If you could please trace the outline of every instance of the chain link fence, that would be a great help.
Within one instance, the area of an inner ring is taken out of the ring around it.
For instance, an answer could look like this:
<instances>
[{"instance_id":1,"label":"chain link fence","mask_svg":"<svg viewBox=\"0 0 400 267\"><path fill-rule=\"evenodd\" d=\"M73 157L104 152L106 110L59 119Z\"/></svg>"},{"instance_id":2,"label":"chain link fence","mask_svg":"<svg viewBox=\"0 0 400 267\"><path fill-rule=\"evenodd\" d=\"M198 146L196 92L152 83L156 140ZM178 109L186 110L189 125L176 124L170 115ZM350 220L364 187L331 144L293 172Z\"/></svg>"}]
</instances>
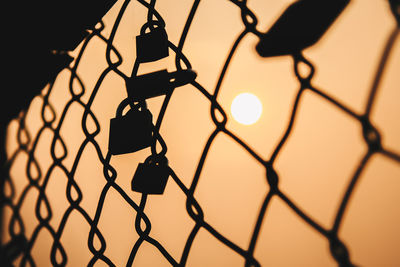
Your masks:
<instances>
[{"instance_id":1,"label":"chain link fence","mask_svg":"<svg viewBox=\"0 0 400 267\"><path fill-rule=\"evenodd\" d=\"M192 66L190 54L186 55L183 49L202 1L194 0L177 43L170 42L165 20L157 8L156 1L137 0L147 14L136 40L136 57L130 74L120 69L123 59L115 44L115 37L130 1L124 0L121 4L109 34L104 34L107 28L103 21L97 24L79 47L74 60L62 75L68 74L68 97L63 108L56 107L51 100L56 78L45 89L40 96L40 126L33 134L27 127L28 111L17 119L16 134L16 147L7 160L7 169L12 169L21 153L25 155L26 185L16 194L16 177L6 176L4 188L5 201L4 206L11 216L5 217L4 227L9 237L4 244L4 254L10 266L17 263L21 266L38 266L37 259L32 255L40 233L46 231L51 237L49 265L67 266L70 258L61 239L73 213L79 215L86 225L87 247L91 256L87 266L103 263L108 266L118 266L107 252L107 236L98 226L110 192L116 193L129 207L134 217L132 226L138 237L134 240L126 259L126 266L134 266L137 253L145 244L153 246L172 266L186 266L196 238L201 230L208 232L217 240L242 258L245 266L262 266L254 253L272 199L278 199L295 213L297 217L329 242L331 256L339 266L354 266L346 245L338 234L351 198L365 169L374 155L378 154L400 165L400 154L384 146L381 141L381 131L371 122L371 115L384 70L399 33L399 26L392 30L385 45L364 109L359 112L314 85L315 65L303 54L302 50L315 44L347 5L349 1L318 1L304 0L291 4L266 34L258 31L258 17L244 0L229 1L241 14L243 29L233 43L213 89L207 88L198 81L196 68ZM311 216L286 193L280 188L280 181L285 178L280 175L275 163L292 134L302 100L306 92L318 96L350 118L361 127L363 139L368 148L350 176L332 223L329 227L324 226ZM291 57L298 88L287 125L269 157L265 157L227 126L228 114L218 100L219 93L232 61L244 39L249 35L258 38L257 51L264 57L287 55ZM222 135L226 136L247 152L250 157L265 169L267 189L261 204L252 228L249 244L244 247L232 240L229 234L224 234L205 218L206 211L195 196L210 149L217 137ZM189 185L174 171L173 162L168 161L167 144L160 130L174 91L181 87L196 89L200 96L209 102L209 114L214 126L204 146ZM152 236L152 222L144 210L153 208L147 203L152 196L164 193L167 182L175 184L184 195L186 212L193 222L192 227L179 256L173 255L161 240ZM76 178L78 167L85 152L90 147L102 167L103 179L101 192L97 195L95 213L88 212L81 204L85 196ZM115 75L126 88L126 93L115 111L115 117L110 118L109 131L102 126L92 107L108 75ZM85 78L79 75L80 63L93 39L103 42L107 66L97 78L92 89L85 85ZM121 154L133 153L150 147L145 161L131 163L136 166L129 188L118 183L119 169L113 166L112 159ZM48 186L56 171L64 177L65 189L67 204L57 225L50 223L56 212L48 195ZM79 107L81 118L80 123L84 138L75 151L70 150L61 130L69 114L74 107ZM140 74L138 69L146 63L159 61L167 57L174 57L174 71L161 70ZM30 222L25 221L22 207L33 190L36 194L34 205L35 222L29 235L25 229ZM50 146L49 164L43 164L37 155L41 138L48 138ZM148 104L150 98L164 96L159 112L156 117ZM107 137L107 149L97 138L103 131ZM398 20L399 3L392 1L392 9ZM69 164L65 163L67 157L74 158ZM132 192L138 192L138 197L132 197Z\"/></svg>"}]
</instances>

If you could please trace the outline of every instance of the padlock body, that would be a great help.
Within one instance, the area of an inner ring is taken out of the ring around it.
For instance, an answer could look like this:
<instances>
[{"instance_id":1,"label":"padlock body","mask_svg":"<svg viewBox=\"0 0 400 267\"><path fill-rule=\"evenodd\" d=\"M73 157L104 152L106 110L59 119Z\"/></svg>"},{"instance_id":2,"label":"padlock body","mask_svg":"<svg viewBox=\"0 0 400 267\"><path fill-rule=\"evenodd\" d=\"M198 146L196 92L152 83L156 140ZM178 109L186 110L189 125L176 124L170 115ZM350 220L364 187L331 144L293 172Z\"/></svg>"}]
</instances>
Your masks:
<instances>
[{"instance_id":1,"label":"padlock body","mask_svg":"<svg viewBox=\"0 0 400 267\"><path fill-rule=\"evenodd\" d=\"M166 57L169 55L168 46L168 37L166 31L162 26L157 28L153 29L148 33L143 34L136 37L136 54L138 62L143 63L156 61Z\"/></svg>"},{"instance_id":2,"label":"padlock body","mask_svg":"<svg viewBox=\"0 0 400 267\"><path fill-rule=\"evenodd\" d=\"M132 185L132 190L138 192L148 194L163 194L168 180L169 174L169 170L167 165L157 165L153 163L139 163L139 164L133 177L131 187Z\"/></svg>"},{"instance_id":3,"label":"padlock body","mask_svg":"<svg viewBox=\"0 0 400 267\"><path fill-rule=\"evenodd\" d=\"M168 88L170 87L169 80L170 80L168 70L163 70L139 76L133 77L127 81L127 85L128 97L134 101L138 101L150 98L159 96L164 95L168 92Z\"/></svg>"},{"instance_id":4,"label":"padlock body","mask_svg":"<svg viewBox=\"0 0 400 267\"><path fill-rule=\"evenodd\" d=\"M126 115L119 117L111 119L110 124L109 146L109 150L112 155L116 155L135 152L150 146L152 143L152 131L153 127L152 120L152 115L149 110L146 109L141 111L137 110L132 110L128 111Z\"/></svg>"}]
</instances>

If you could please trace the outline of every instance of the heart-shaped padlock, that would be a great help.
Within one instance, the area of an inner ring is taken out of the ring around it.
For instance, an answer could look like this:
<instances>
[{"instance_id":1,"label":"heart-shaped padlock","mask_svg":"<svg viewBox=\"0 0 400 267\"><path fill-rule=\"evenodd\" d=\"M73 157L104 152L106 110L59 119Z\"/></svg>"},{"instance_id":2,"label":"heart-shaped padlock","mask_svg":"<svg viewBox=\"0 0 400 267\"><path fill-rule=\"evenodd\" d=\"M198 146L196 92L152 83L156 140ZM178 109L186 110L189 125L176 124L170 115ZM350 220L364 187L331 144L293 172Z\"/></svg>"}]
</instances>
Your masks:
<instances>
[{"instance_id":1,"label":"heart-shaped padlock","mask_svg":"<svg viewBox=\"0 0 400 267\"><path fill-rule=\"evenodd\" d=\"M124 115L122 115L124 109L129 105L130 101L129 99L125 99L118 107L116 117L110 120L110 125L109 146L109 150L112 155L116 155L135 152L150 146L153 142L152 135L153 128L152 119L152 115L147 108L145 103L141 104L136 104Z\"/></svg>"}]
</instances>

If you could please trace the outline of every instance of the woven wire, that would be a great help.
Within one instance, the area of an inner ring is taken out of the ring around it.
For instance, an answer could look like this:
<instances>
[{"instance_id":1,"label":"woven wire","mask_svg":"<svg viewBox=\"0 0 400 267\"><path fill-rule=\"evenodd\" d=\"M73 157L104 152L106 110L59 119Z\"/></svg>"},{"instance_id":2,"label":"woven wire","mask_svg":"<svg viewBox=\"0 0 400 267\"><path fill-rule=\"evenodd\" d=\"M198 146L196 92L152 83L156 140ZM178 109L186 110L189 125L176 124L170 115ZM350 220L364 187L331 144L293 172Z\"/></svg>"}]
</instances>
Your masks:
<instances>
[{"instance_id":1,"label":"woven wire","mask_svg":"<svg viewBox=\"0 0 400 267\"><path fill-rule=\"evenodd\" d=\"M212 94L196 81L191 82L191 86L200 92L210 103L210 115L215 126L204 147L190 186L186 186L170 166L169 175L186 196L186 210L194 224L180 257L175 259L163 245L163 241L151 238L151 222L144 211L148 195L143 193L139 203L135 202L117 182L117 170L110 164L111 156L110 151L104 156L95 138L101 130L98 120L92 110L92 106L101 85L107 75L114 73L126 81L130 78L118 68L124 59L113 45L115 35L125 11L130 1L124 0L108 38L101 34L106 26L101 21L85 40L74 62L68 69L70 73L69 88L70 98L65 105L57 123L55 109L49 99L55 81L51 82L49 88L40 96L43 101L41 112L42 125L37 134L33 137L25 126L25 113L18 120L17 149L9 158L7 165L8 170L14 164L17 156L22 153L28 156L26 172L29 181L19 197L15 200L15 186L12 177L6 177L5 186L11 190L5 195L5 203L12 211L8 231L12 241L22 237L28 244L22 250L21 266L37 266L31 252L41 231L47 230L53 238L50 259L53 266L66 266L68 257L60 240L72 211L78 212L90 227L88 238L88 248L93 255L87 266L92 266L100 260L110 266L115 266L111 259L105 255L107 241L98 227L99 221L107 195L111 189L116 191L136 213L135 229L140 238L135 240L126 264L132 267L136 254L145 241L156 248L172 266L185 266L194 241L201 228L205 230L226 246L245 259L245 266L260 266L254 254L261 228L267 212L267 208L273 198L278 198L297 214L299 218L329 241L332 256L340 266L353 266L345 244L340 240L338 233L343 221L343 216L360 177L373 155L378 153L400 164L400 155L383 147L380 138L380 133L370 121L370 116L385 66L396 38L399 34L399 29L395 28L390 34L385 47L372 85L369 91L367 104L361 114L313 85L312 80L315 70L313 64L300 53L292 55L294 69L299 85L289 121L285 130L269 158L265 159L251 148L247 143L226 127L228 116L217 100L225 75L238 47L244 37L250 34L260 35L256 28L257 18L247 5L247 1L230 0L240 10L244 29L235 40L228 54ZM325 228L313 219L285 193L280 190L279 185L280 175L275 171L274 163L291 134L302 97L306 91L316 94L342 111L361 125L365 142L369 148L359 162L349 180L345 193L341 199L331 228ZM266 171L266 178L269 188L259 211L248 247L242 247L233 242L228 236L222 234L204 219L204 211L194 196L210 147L218 135L226 135L247 151ZM95 214L92 218L80 205L84 196L75 178L76 171L82 155L88 145L92 145L96 151L98 161L102 164L105 184L99 197ZM88 45L94 37L106 43L106 59L108 65L98 78L87 102L81 99L86 91L85 85L77 73L77 69ZM70 170L62 163L68 153L67 145L59 133L65 118L72 105L77 104L84 109L81 123L85 138L81 144ZM52 173L56 168L62 170L67 178L66 195L69 206L64 212L58 228L50 225L52 214L51 204L45 192ZM189 58L183 54L182 49L201 0L194 1L177 46L169 41L168 46L175 54L175 66L178 71L192 68ZM36 189L38 193L35 212L38 222L31 236L26 236L21 207L28 193ZM172 95L172 91L166 95L154 127L154 142L151 148L152 154L166 154L167 145L159 132L162 121ZM53 136L50 151L52 162L48 169L42 170L35 155L39 139L45 131L51 131ZM155 8L155 0L148 2L137 0L148 9L147 24L155 20L165 25L163 18ZM88 129L87 123L89 119L94 122L95 129ZM162 145L162 152L156 152L156 142ZM138 62L135 62L132 76L136 75ZM308 68L306 76L299 69L304 67ZM62 147L62 153L56 151L56 146ZM95 245L95 239L99 240L101 245ZM73 87L79 84L80 91Z\"/></svg>"}]
</instances>

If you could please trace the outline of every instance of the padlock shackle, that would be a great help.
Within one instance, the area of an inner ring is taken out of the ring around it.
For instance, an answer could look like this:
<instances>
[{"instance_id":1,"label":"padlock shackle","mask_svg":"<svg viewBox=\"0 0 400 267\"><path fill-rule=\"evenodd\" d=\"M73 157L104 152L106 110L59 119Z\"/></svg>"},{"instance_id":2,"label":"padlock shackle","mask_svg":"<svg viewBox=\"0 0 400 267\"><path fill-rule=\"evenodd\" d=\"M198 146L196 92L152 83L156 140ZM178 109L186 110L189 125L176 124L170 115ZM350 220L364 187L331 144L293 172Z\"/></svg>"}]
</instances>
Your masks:
<instances>
[{"instance_id":1,"label":"padlock shackle","mask_svg":"<svg viewBox=\"0 0 400 267\"><path fill-rule=\"evenodd\" d=\"M116 112L116 117L122 117L123 112L128 105L130 105L131 105L131 107L131 109L139 110L139 108L146 109L147 109L147 105L146 101L141 101L137 103L133 103L131 99L129 98L125 98L118 106ZM132 106L131 104L133 104Z\"/></svg>"},{"instance_id":2,"label":"padlock shackle","mask_svg":"<svg viewBox=\"0 0 400 267\"><path fill-rule=\"evenodd\" d=\"M145 35L147 29L150 29L150 31L155 27L151 27L156 25L158 27L154 29L164 28L163 29L165 28L165 22L156 20L153 20L149 21L144 24L143 25L140 30L140 35Z\"/></svg>"}]
</instances>

